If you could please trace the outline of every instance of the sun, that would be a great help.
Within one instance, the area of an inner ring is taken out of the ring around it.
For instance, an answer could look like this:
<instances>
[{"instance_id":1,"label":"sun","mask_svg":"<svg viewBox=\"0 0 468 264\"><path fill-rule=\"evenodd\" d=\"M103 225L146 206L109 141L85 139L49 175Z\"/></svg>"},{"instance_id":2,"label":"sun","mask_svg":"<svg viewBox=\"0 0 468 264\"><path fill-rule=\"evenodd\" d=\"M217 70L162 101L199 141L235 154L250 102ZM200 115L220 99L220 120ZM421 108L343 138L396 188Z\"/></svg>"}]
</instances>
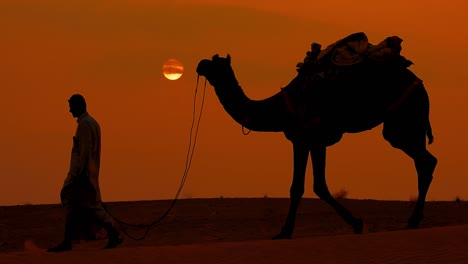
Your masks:
<instances>
[{"instance_id":1,"label":"sun","mask_svg":"<svg viewBox=\"0 0 468 264\"><path fill-rule=\"evenodd\" d=\"M175 59L167 59L169 60L165 61L162 68L163 74L167 79L172 80L176 80L180 78L182 76L184 68L182 63L179 61Z\"/></svg>"}]
</instances>

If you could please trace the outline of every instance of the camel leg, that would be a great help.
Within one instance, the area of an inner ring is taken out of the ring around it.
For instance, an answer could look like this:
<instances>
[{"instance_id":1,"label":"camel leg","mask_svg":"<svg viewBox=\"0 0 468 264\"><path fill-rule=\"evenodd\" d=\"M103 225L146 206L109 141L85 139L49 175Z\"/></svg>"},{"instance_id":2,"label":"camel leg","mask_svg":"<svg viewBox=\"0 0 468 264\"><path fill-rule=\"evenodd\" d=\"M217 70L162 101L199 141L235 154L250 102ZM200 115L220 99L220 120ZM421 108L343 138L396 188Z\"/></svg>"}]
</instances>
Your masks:
<instances>
[{"instance_id":1,"label":"camel leg","mask_svg":"<svg viewBox=\"0 0 468 264\"><path fill-rule=\"evenodd\" d=\"M407 103L394 112L390 112L388 118L384 121L383 134L384 137L393 147L401 150L413 159L416 168L418 180L418 199L411 215L408 221L408 228L417 228L423 217L423 212L427 193L433 178L433 174L438 160L426 149L426 136L431 144L433 139L429 119L429 102L427 93L422 85L419 89L415 90L408 99Z\"/></svg>"},{"instance_id":2,"label":"camel leg","mask_svg":"<svg viewBox=\"0 0 468 264\"><path fill-rule=\"evenodd\" d=\"M408 221L408 228L418 228L419 224L423 218L423 212L427 193L433 178L433 173L435 169L437 163L437 159L428 151L425 148L424 151L420 151L413 153L404 150L409 156L413 158L417 173L418 177L418 199L411 215Z\"/></svg>"},{"instance_id":3,"label":"camel leg","mask_svg":"<svg viewBox=\"0 0 468 264\"><path fill-rule=\"evenodd\" d=\"M298 142L293 142L293 163L294 161L293 179L292 184L290 188L290 204L288 214L284 225L281 231L278 235L274 236L273 239L290 239L294 229L295 224L296 214L300 201L304 193L304 189L305 175L309 152L306 144L302 144Z\"/></svg>"},{"instance_id":4,"label":"camel leg","mask_svg":"<svg viewBox=\"0 0 468 264\"><path fill-rule=\"evenodd\" d=\"M425 134L421 133L420 137L410 140L401 140L399 141L394 138L389 137L388 132L385 135L387 140L391 143L393 147L400 149L413 159L416 168L418 180L418 199L411 215L408 221L408 228L417 228L423 217L423 212L427 193L433 178L433 174L438 160L426 149L425 142Z\"/></svg>"},{"instance_id":5,"label":"camel leg","mask_svg":"<svg viewBox=\"0 0 468 264\"><path fill-rule=\"evenodd\" d=\"M362 219L355 218L352 214L333 197L330 193L326 183L325 173L326 161L326 146L313 146L310 150L312 158L313 171L314 179L314 191L318 197L326 202L333 207L336 211L346 222L352 226L354 233L362 233L363 229L363 223Z\"/></svg>"},{"instance_id":6,"label":"camel leg","mask_svg":"<svg viewBox=\"0 0 468 264\"><path fill-rule=\"evenodd\" d=\"M408 228L418 228L419 224L423 218L423 213L426 197L428 191L433 178L433 173L437 164L437 159L431 153L426 150L424 154L420 157L415 160L415 164L418 176L418 199L416 204L413 210L412 216L408 219Z\"/></svg>"}]
</instances>

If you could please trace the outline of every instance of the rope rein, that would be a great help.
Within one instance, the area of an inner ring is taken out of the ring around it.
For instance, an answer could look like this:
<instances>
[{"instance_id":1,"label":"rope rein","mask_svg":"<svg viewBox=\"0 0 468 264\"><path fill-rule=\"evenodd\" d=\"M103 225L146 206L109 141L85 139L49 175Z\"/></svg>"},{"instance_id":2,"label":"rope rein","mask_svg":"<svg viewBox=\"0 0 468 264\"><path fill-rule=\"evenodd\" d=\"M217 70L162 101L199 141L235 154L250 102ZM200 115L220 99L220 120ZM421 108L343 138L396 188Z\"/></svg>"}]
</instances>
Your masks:
<instances>
[{"instance_id":1,"label":"rope rein","mask_svg":"<svg viewBox=\"0 0 468 264\"><path fill-rule=\"evenodd\" d=\"M134 240L142 240L146 238L150 231L152 227L160 223L167 216L174 206L186 181L191 164L196 144L200 122L203 110L206 88L206 78L205 80L203 92L198 120L195 127L196 104L199 81L199 76L198 74L196 85L193 103L192 120L190 131L190 135L185 164L185 169L178 189L175 196L167 210L163 213L160 217L149 224L134 224L125 222L120 220L109 212L105 204L102 203L104 209L120 226L123 233L128 237ZM145 228L145 231L143 235L139 237L135 237L129 234L124 226L131 227L141 228ZM193 131L195 128L195 133L193 136ZM192 137L194 138L192 143Z\"/></svg>"}]
</instances>

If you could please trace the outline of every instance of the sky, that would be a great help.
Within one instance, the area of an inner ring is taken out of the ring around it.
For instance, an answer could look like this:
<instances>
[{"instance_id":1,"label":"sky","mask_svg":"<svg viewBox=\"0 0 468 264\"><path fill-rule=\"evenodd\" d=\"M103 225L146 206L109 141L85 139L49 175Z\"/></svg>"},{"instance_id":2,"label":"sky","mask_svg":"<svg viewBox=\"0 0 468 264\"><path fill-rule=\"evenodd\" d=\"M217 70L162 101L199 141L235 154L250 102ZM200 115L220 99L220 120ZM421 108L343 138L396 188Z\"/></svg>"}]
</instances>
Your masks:
<instances>
[{"instance_id":1,"label":"sky","mask_svg":"<svg viewBox=\"0 0 468 264\"><path fill-rule=\"evenodd\" d=\"M217 54L232 56L232 65L241 86L251 99L261 99L276 93L296 75L295 64L303 59L312 42L318 42L324 47L354 32L365 32L373 45L395 34L402 38L402 55L414 62L410 69L423 80L431 100L431 122L436 142L427 148L439 159L427 200L468 199L467 112L468 83L465 71L468 54L468 23L465 18L468 8L468 3L462 0L440 1L368 1L298 1L196 0L150 1L97 0L43 1L6 0L0 2L0 54L3 61L0 65L1 111L3 117L0 123L0 205L59 203L60 189L68 170L72 141L77 121L69 114L67 100L73 93L82 93L87 100L89 113L99 121L102 130L101 189L103 201L173 199L184 173L197 77L195 70L199 61ZM207 84L203 110L191 168L179 198L238 197L288 197L292 176L292 146L282 133L252 133L243 136L241 126L225 113L211 86ZM408 200L417 195L417 178L412 160L386 142L381 135L382 126L357 134L346 134L339 143L327 149L327 181L331 193L346 189L349 198L367 199ZM172 58L184 63L184 74L176 81L167 80L162 73L163 62ZM316 197L312 188L312 172L309 164L306 177L305 197ZM198 89L197 110L200 106L205 81L201 77Z\"/></svg>"}]
</instances>

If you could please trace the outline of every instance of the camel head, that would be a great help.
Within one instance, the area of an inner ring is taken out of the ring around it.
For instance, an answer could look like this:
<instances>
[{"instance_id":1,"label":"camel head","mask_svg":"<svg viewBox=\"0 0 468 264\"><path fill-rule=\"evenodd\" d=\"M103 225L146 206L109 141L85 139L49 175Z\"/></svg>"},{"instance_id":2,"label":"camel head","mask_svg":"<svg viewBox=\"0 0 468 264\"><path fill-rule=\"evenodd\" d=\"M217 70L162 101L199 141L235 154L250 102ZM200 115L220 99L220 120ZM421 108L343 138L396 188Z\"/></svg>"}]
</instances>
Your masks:
<instances>
[{"instance_id":1,"label":"camel head","mask_svg":"<svg viewBox=\"0 0 468 264\"><path fill-rule=\"evenodd\" d=\"M196 70L199 75L204 76L208 80L211 85L215 87L221 85L238 85L234 72L231 66L231 58L229 53L226 58L221 57L217 54L212 57L212 60L205 59L201 60L198 65Z\"/></svg>"}]
</instances>

